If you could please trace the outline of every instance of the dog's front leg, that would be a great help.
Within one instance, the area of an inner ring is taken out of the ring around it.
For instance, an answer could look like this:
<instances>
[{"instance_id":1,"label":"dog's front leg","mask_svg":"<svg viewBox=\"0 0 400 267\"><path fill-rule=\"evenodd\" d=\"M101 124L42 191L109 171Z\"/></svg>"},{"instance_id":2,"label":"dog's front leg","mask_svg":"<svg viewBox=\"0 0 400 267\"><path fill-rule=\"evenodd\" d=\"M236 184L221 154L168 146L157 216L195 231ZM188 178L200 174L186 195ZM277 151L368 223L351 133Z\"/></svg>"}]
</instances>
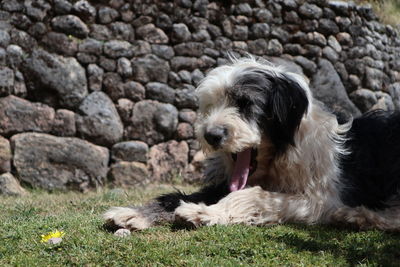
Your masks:
<instances>
[{"instance_id":1,"label":"dog's front leg","mask_svg":"<svg viewBox=\"0 0 400 267\"><path fill-rule=\"evenodd\" d=\"M125 228L131 230L142 230L155 225L164 224L173 221L175 217L174 214L175 209L180 205L181 201L193 203L205 203L209 205L217 203L218 201L229 193L228 186L225 182L218 184L212 184L204 187L199 191L188 195L182 192L176 192L163 195L155 199L147 205L135 207L114 207L107 211L103 216L106 221L106 227L113 230L117 230L119 228Z\"/></svg>"},{"instance_id":2,"label":"dog's front leg","mask_svg":"<svg viewBox=\"0 0 400 267\"><path fill-rule=\"evenodd\" d=\"M229 193L229 188L226 182L226 175L227 170L226 155L221 154L214 157L207 159L207 167L205 172L206 180L214 182L204 187L197 192L190 194L186 194L179 191L163 195L158 197L148 204L143 206L131 207L114 207L107 211L103 216L106 221L106 227L112 230L123 228L131 230L142 230L155 225L163 224L174 221L174 210L180 205L181 201L193 203L204 203L208 205L215 204Z\"/></svg>"},{"instance_id":3,"label":"dog's front leg","mask_svg":"<svg viewBox=\"0 0 400 267\"><path fill-rule=\"evenodd\" d=\"M182 202L180 206L175 211L175 219L189 222L195 226L221 224L235 224L260 225L280 223L289 221L296 222L300 222L313 223L319 220L324 210L318 203L302 195L295 195L265 191L260 186L250 188L233 192L215 204L208 206L202 203L198 204Z\"/></svg>"},{"instance_id":4,"label":"dog's front leg","mask_svg":"<svg viewBox=\"0 0 400 267\"><path fill-rule=\"evenodd\" d=\"M172 221L174 218L173 213L166 210L161 206L159 202L154 201L143 206L131 207L113 207L103 214L103 217L106 221L105 226L111 230L116 230L120 228L128 229L132 231L145 229L157 224L160 224Z\"/></svg>"}]
</instances>

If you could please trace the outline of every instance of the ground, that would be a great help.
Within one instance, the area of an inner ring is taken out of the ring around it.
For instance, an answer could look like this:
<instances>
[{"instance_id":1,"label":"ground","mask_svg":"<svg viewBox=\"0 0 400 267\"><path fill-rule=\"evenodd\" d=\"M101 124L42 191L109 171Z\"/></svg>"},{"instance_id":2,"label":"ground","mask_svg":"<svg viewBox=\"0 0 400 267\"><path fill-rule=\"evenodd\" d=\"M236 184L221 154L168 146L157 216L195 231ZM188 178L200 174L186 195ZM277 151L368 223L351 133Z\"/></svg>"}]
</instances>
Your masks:
<instances>
[{"instance_id":1,"label":"ground","mask_svg":"<svg viewBox=\"0 0 400 267\"><path fill-rule=\"evenodd\" d=\"M0 196L0 266L42 266L59 265L93 266L97 265L118 266L285 266L400 266L400 234L388 233L380 231L366 231L362 232L328 226L282 225L264 227L250 227L241 225L204 227L195 230L181 229L169 225L156 227L142 232L137 232L126 238L117 237L103 229L101 215L106 209L114 205L137 204L161 193L173 190L172 185L162 185L140 190L104 190L87 194L71 193L49 193L34 191L27 197L20 198ZM41 244L41 235L56 230L64 231L65 235L62 242L57 245ZM182 190L193 191L194 187L180 186Z\"/></svg>"}]
</instances>

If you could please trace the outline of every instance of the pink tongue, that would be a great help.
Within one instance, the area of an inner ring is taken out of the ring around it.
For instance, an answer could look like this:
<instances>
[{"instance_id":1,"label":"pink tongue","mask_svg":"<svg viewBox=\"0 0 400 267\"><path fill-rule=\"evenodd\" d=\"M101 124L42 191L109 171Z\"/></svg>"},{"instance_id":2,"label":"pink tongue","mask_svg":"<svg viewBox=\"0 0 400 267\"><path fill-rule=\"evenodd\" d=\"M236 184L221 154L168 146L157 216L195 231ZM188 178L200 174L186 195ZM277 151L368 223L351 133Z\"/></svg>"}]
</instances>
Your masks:
<instances>
[{"instance_id":1,"label":"pink tongue","mask_svg":"<svg viewBox=\"0 0 400 267\"><path fill-rule=\"evenodd\" d=\"M230 189L231 192L243 189L246 185L247 179L249 174L251 155L251 148L249 148L241 152L237 153L237 157L233 173L231 178Z\"/></svg>"}]
</instances>

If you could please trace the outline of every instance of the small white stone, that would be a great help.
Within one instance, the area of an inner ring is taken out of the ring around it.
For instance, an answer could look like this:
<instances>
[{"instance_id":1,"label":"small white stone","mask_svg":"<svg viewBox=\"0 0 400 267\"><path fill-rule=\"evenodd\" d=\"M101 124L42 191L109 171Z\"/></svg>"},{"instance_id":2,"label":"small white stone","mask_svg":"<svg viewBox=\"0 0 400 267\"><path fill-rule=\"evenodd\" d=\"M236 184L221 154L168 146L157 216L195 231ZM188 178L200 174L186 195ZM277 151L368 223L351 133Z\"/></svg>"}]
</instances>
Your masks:
<instances>
[{"instance_id":1,"label":"small white stone","mask_svg":"<svg viewBox=\"0 0 400 267\"><path fill-rule=\"evenodd\" d=\"M123 228L119 229L114 233L115 236L122 237L126 237L130 236L131 233L130 230Z\"/></svg>"},{"instance_id":2,"label":"small white stone","mask_svg":"<svg viewBox=\"0 0 400 267\"><path fill-rule=\"evenodd\" d=\"M49 244L54 244L52 245L58 244L62 242L62 238L54 237L52 239L51 237L48 241Z\"/></svg>"}]
</instances>

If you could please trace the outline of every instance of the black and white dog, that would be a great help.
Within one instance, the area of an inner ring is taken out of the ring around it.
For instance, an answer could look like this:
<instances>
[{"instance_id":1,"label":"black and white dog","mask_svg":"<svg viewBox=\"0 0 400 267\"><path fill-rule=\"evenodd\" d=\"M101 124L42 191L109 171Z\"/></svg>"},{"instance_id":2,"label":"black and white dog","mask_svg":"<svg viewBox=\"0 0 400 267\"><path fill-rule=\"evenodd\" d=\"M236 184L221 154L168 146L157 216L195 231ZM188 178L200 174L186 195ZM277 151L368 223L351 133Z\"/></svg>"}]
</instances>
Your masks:
<instances>
[{"instance_id":1,"label":"black and white dog","mask_svg":"<svg viewBox=\"0 0 400 267\"><path fill-rule=\"evenodd\" d=\"M313 98L307 83L301 76L250 58L233 60L232 64L218 67L211 71L200 84L197 90L200 103L200 113L196 127L196 134L208 159L205 174L208 184L198 192L189 195L179 192L163 195L146 205L139 207L115 207L105 213L104 217L109 225L132 230L140 230L162 223L177 220L186 222L195 226L219 224L235 224L262 225L287 222L351 224L362 229L376 228L386 230L400 230L400 114L380 111L371 112L346 124L339 125L335 116L325 110L323 106Z\"/></svg>"}]
</instances>

